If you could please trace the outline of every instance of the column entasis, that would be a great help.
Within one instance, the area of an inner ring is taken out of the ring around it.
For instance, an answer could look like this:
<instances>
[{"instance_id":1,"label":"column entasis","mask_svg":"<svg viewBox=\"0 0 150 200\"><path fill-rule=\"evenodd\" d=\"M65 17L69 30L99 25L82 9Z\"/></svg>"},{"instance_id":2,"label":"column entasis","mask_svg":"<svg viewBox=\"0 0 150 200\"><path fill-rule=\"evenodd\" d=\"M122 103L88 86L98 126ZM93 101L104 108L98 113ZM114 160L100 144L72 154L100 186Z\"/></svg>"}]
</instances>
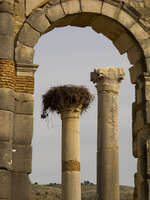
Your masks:
<instances>
[{"instance_id":1,"label":"column entasis","mask_svg":"<svg viewBox=\"0 0 150 200\"><path fill-rule=\"evenodd\" d=\"M91 74L91 81L96 85L98 96L98 124L97 147L97 200L119 200L119 171L118 138L118 94L121 80L124 79L125 74L123 68L117 68L108 67L104 68L95 69Z\"/></svg>"}]
</instances>

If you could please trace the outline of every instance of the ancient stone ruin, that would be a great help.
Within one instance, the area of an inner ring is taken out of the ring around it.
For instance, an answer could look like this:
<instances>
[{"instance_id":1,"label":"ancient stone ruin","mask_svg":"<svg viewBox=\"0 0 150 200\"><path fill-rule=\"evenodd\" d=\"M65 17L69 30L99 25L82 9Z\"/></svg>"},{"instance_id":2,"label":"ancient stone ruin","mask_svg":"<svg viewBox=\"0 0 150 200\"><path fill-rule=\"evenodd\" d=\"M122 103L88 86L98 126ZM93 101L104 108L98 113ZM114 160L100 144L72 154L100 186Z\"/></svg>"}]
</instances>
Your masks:
<instances>
[{"instance_id":1,"label":"ancient stone ruin","mask_svg":"<svg viewBox=\"0 0 150 200\"><path fill-rule=\"evenodd\" d=\"M121 80L123 80L125 75L123 68L113 68L107 67L109 68L103 68L95 69L91 74L91 80L96 85L98 97L98 122L97 145L97 200L120 200L119 181L119 153L118 148L119 148L118 125L118 96L120 84Z\"/></svg>"},{"instance_id":2,"label":"ancient stone ruin","mask_svg":"<svg viewBox=\"0 0 150 200\"><path fill-rule=\"evenodd\" d=\"M47 112L45 116L45 111L49 109L52 112L57 112L61 115L62 125L62 199L67 200L81 200L81 190L80 167L80 114L86 111L89 105L93 99L92 95L89 93L88 89L82 86L64 85L66 86L62 86L51 88L43 97L43 102L44 108L43 116L47 117Z\"/></svg>"},{"instance_id":3,"label":"ancient stone ruin","mask_svg":"<svg viewBox=\"0 0 150 200\"><path fill-rule=\"evenodd\" d=\"M135 85L135 100L132 111L132 131L133 155L138 161L137 172L135 175L135 185L134 200L150 200L150 105L150 0L68 0L0 0L0 42L1 46L0 51L0 141L0 199L11 200L30 200L30 188L31 184L28 176L31 172L32 150L31 146L33 130L33 111L34 73L39 66L33 63L34 51L34 47L41 36L57 27L71 26L84 27L89 26L97 33L101 33L111 40L121 54L127 53L130 62L132 66L130 69L131 82Z\"/></svg>"}]
</instances>

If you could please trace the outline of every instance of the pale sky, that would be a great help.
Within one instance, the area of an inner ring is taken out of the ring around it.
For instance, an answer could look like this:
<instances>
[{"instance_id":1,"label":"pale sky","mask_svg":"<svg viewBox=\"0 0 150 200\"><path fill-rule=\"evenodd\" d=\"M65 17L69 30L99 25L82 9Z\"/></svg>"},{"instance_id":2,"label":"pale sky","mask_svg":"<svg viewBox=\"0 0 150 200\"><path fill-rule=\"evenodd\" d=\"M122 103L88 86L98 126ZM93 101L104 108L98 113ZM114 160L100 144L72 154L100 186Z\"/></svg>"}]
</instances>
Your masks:
<instances>
[{"instance_id":1,"label":"pale sky","mask_svg":"<svg viewBox=\"0 0 150 200\"><path fill-rule=\"evenodd\" d=\"M131 67L126 54L121 56L110 40L109 40L101 34L98 34L88 27L86 28L68 27L62 28L58 28L42 36L35 48L35 56L34 63L39 64L39 68L35 74L35 88L34 119L33 154L33 163L31 179L32 182L37 182L41 184L47 184L51 182L61 183L61 122L60 117L55 114L51 114L47 120L42 120L40 117L42 107L41 104L41 96L52 86L66 84L71 84L84 85L88 87L92 94L96 96L95 100L91 107L81 118L80 124L81 146L81 181L87 180L96 183L96 152L97 122L97 96L96 89L90 79L90 73L96 68L112 66L113 67L123 67L126 73L125 79L121 84L119 98L119 149L120 159L119 163L120 167L120 185L133 185L134 180L133 177L136 170L136 160L132 155L132 137L131 126L132 122L131 115L132 102L134 101L134 87L130 82L128 68Z\"/></svg>"}]
</instances>

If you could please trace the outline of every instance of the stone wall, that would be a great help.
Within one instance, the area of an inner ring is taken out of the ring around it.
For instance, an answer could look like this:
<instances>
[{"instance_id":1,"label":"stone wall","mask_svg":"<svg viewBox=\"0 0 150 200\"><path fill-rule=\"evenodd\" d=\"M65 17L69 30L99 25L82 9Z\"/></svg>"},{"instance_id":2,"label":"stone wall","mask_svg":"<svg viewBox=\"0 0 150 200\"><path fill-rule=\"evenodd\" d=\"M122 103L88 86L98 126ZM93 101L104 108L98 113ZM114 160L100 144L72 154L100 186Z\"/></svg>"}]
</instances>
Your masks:
<instances>
[{"instance_id":1,"label":"stone wall","mask_svg":"<svg viewBox=\"0 0 150 200\"><path fill-rule=\"evenodd\" d=\"M56 27L61 27L69 25L80 27L90 26L96 32L104 35L110 39L121 54L127 53L130 62L133 66L130 70L131 82L136 85L135 90L135 101L133 104L133 154L138 160L138 169L135 175L135 200L147 200L150 195L150 178L149 174L150 168L149 154L150 150L150 134L150 97L149 93L150 89L150 33L150 0L126 0L122 1L116 0L48 0L43 1L39 0L2 0L0 3L0 42L1 46L0 51L0 122L0 154L2 159L0 159L0 199L13 200L29 200L30 182L28 176L31 172L32 150L31 146L33 130L33 104L34 82L34 73L38 66L33 64L34 52L34 47L40 37L45 33L50 31Z\"/></svg>"}]
</instances>

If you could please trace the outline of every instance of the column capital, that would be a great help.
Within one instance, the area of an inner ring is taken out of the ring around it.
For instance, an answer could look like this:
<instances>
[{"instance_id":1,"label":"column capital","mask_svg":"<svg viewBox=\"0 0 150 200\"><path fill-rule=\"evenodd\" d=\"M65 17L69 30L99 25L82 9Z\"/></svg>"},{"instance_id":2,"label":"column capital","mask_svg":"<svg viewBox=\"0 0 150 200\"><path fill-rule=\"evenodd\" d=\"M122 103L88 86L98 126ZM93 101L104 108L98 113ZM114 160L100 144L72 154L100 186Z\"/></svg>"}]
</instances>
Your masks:
<instances>
[{"instance_id":1,"label":"column capital","mask_svg":"<svg viewBox=\"0 0 150 200\"><path fill-rule=\"evenodd\" d=\"M98 91L111 91L118 92L119 88L119 83L124 79L125 75L124 69L123 68L113 67L104 67L106 68L102 68L94 69L94 72L91 72L91 80L95 85L96 83L96 89L97 87Z\"/></svg>"},{"instance_id":2,"label":"column capital","mask_svg":"<svg viewBox=\"0 0 150 200\"><path fill-rule=\"evenodd\" d=\"M82 105L78 106L77 108L77 106L67 107L69 108L64 108L64 109L60 111L61 117L61 119L68 118L79 118L80 117Z\"/></svg>"},{"instance_id":3,"label":"column capital","mask_svg":"<svg viewBox=\"0 0 150 200\"><path fill-rule=\"evenodd\" d=\"M119 82L124 79L125 75L124 69L123 68L113 67L104 67L106 68L102 68L94 69L94 72L91 72L91 80L93 83L97 83L99 80L100 79L106 79L117 80Z\"/></svg>"}]
</instances>

